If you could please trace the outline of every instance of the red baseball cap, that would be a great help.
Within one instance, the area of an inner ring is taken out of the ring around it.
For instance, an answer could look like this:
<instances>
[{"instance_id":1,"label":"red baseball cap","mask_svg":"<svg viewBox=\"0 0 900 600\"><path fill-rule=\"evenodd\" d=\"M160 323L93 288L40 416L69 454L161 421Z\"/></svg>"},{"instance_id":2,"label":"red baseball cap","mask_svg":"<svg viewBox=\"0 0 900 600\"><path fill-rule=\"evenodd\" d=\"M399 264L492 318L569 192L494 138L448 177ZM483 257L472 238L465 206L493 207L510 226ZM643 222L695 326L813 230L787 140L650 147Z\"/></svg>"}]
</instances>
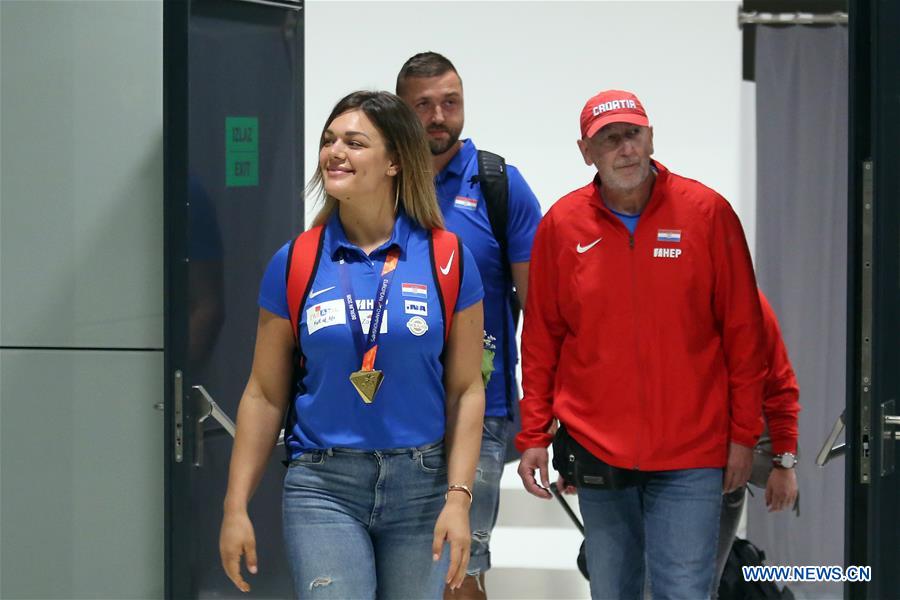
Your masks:
<instances>
[{"instance_id":1,"label":"red baseball cap","mask_svg":"<svg viewBox=\"0 0 900 600\"><path fill-rule=\"evenodd\" d=\"M616 122L630 123L641 126L649 126L649 121L646 113L639 99L631 92L620 90L606 90L595 95L587 101L580 115L580 125L583 138L590 138L605 125Z\"/></svg>"}]
</instances>

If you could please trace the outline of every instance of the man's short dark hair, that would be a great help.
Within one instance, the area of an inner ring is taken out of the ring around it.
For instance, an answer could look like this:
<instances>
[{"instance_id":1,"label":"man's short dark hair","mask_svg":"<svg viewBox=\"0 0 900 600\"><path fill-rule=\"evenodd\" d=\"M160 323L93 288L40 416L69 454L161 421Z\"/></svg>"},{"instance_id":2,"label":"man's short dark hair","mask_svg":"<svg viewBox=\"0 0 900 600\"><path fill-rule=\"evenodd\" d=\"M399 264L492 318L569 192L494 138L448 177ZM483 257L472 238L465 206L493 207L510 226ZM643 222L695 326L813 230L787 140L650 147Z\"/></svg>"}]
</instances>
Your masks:
<instances>
[{"instance_id":1,"label":"man's short dark hair","mask_svg":"<svg viewBox=\"0 0 900 600\"><path fill-rule=\"evenodd\" d=\"M435 52L428 51L414 55L405 62L398 74L395 89L397 96L402 95L402 90L405 80L410 77L435 77L443 75L450 71L458 74L452 62L444 56Z\"/></svg>"}]
</instances>

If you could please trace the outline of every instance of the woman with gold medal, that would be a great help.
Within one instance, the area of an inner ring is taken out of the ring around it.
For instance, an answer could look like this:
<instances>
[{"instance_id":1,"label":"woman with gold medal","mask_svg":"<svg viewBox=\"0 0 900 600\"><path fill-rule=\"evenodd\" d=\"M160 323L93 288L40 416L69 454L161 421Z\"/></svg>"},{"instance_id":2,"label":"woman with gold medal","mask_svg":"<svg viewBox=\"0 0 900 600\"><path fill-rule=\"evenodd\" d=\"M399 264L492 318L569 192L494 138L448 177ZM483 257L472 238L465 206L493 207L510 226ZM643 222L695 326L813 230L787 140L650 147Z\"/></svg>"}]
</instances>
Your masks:
<instances>
[{"instance_id":1,"label":"woman with gold medal","mask_svg":"<svg viewBox=\"0 0 900 600\"><path fill-rule=\"evenodd\" d=\"M319 164L310 187L324 192L325 201L310 230L280 249L271 261L261 283L258 332L250 377L240 403L220 540L223 568L241 591L251 589L241 574L241 555L250 574L257 572L254 531L246 507L263 473L280 428L285 424L285 446L290 466L284 482L283 505L284 535L297 596L321 598L441 598L444 586L459 587L465 575L470 543L468 513L480 442L485 397L480 368L483 341L482 286L472 255L444 228L432 181L430 156L421 123L403 101L388 92L354 92L338 102L326 122L320 141Z\"/></svg>"}]
</instances>

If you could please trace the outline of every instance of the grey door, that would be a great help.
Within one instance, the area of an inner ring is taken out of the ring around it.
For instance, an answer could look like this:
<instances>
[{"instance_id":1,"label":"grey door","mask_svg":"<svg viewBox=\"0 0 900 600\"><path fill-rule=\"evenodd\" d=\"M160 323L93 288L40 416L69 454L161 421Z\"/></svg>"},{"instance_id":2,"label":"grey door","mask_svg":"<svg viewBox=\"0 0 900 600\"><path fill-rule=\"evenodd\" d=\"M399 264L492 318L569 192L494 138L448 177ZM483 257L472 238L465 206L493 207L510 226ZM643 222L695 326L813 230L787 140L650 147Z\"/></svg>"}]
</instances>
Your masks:
<instances>
[{"instance_id":1,"label":"grey door","mask_svg":"<svg viewBox=\"0 0 900 600\"><path fill-rule=\"evenodd\" d=\"M224 575L218 558L218 533L233 439L222 423L235 418L239 399L249 374L258 312L256 301L260 278L273 252L303 228L302 182L303 24L300 2L194 0L166 3L166 263L167 283L166 372L167 376L166 429L167 476L166 589L169 597L235 597L241 594ZM280 509L283 449L277 448L250 508L256 531L260 572L250 578L253 596L283 598L293 594L282 548ZM219 407L210 415L211 401Z\"/></svg>"},{"instance_id":2,"label":"grey door","mask_svg":"<svg viewBox=\"0 0 900 600\"><path fill-rule=\"evenodd\" d=\"M851 1L850 170L850 280L848 300L848 442L851 450L847 455L847 564L871 566L871 582L864 583L848 582L845 589L849 598L900 598L900 454L900 326L900 203L896 200L900 186L900 171L895 163L900 150L900 52L900 5L893 0Z\"/></svg>"}]
</instances>

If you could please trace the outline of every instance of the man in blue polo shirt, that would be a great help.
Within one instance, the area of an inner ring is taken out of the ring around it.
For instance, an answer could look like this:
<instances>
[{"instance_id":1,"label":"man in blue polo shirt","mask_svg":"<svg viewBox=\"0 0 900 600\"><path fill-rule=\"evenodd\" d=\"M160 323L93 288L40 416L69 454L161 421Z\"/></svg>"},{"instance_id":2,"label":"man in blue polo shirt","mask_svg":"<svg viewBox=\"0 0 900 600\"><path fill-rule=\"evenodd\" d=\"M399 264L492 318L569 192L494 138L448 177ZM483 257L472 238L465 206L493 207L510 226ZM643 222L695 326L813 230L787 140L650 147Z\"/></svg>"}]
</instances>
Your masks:
<instances>
[{"instance_id":1,"label":"man in blue polo shirt","mask_svg":"<svg viewBox=\"0 0 900 600\"><path fill-rule=\"evenodd\" d=\"M489 541L496 519L499 500L499 487L506 451L518 400L518 387L515 381L515 369L518 357L515 341L515 328L510 303L515 292L523 304L527 294L528 267L532 242L541 214L539 202L517 169L506 164L508 192L506 222L499 225L505 229L506 245L505 257L493 232L488 213L485 188L479 180L478 151L471 140L460 140L464 119L462 81L451 62L439 53L425 52L411 57L398 73L396 91L414 110L425 127L433 159L437 196L448 229L458 235L473 254L484 285L485 348L493 352L493 372L486 389L486 409L480 459L477 471L470 520L473 535L468 574L462 588L456 591L452 598L485 598L483 573L490 568Z\"/></svg>"}]
</instances>

